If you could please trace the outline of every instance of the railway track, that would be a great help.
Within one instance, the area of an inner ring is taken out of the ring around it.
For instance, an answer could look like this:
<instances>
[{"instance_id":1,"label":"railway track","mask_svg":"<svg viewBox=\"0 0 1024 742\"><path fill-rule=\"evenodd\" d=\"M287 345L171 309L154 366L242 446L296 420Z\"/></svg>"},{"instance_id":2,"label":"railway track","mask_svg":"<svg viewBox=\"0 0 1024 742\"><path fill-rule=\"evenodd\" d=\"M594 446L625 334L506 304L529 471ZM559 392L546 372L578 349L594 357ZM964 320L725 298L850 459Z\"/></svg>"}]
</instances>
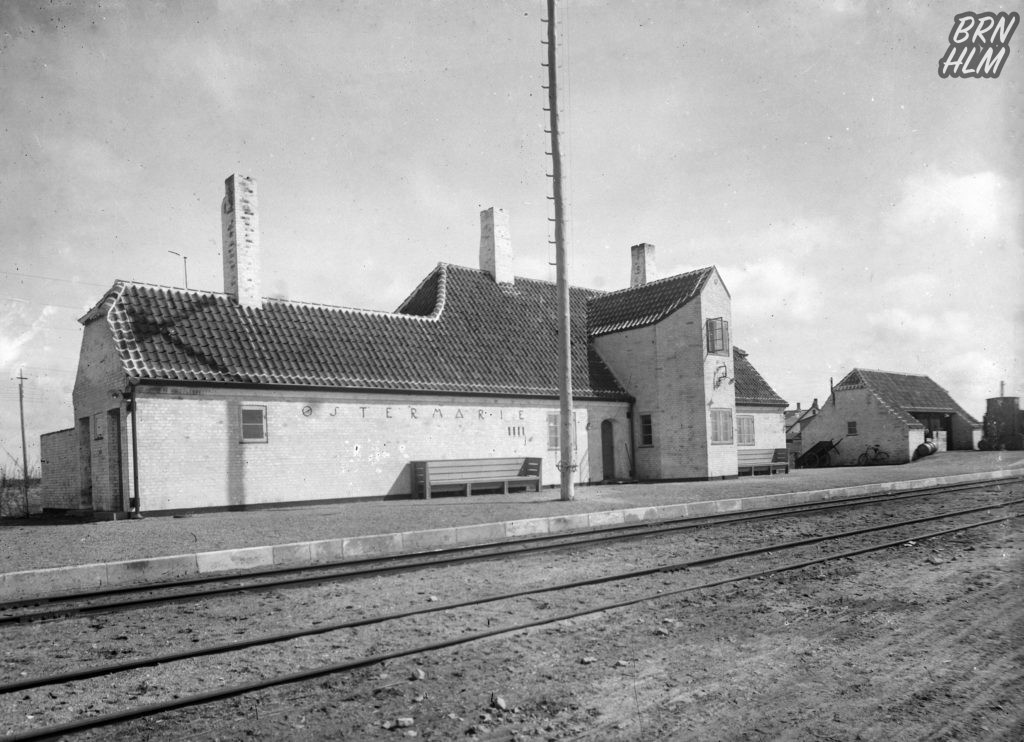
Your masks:
<instances>
[{"instance_id":1,"label":"railway track","mask_svg":"<svg viewBox=\"0 0 1024 742\"><path fill-rule=\"evenodd\" d=\"M804 515L946 495L1019 482L1021 477L990 482L921 488L909 492L866 495L830 502L762 509L757 511L682 518L598 528L585 531L535 536L508 542L461 546L429 551L350 560L335 563L252 571L241 574L221 574L160 583L150 583L65 595L57 595L0 603L0 629L11 624L102 614L234 594L297 587L455 565L476 561L499 559L675 533L710 526L768 520L791 515Z\"/></svg>"},{"instance_id":2,"label":"railway track","mask_svg":"<svg viewBox=\"0 0 1024 742\"><path fill-rule=\"evenodd\" d=\"M501 602L531 600L541 594L587 591L587 604L581 607L551 611L532 619L386 652L371 654L215 689L34 730L21 730L6 739L40 739L92 729L234 697L264 689L349 672L404 657L419 655L581 617L730 584L757 579L892 548L919 541L1000 523L1018 516L1014 513L979 519L979 512L1021 504L1023 497L964 509L762 546L756 548L602 575L596 578L546 585L536 588L482 596L428 607L370 616L183 651L92 667L69 673L22 679L0 685L0 695L48 687L51 696L66 684L126 672L136 669L285 642L299 638L417 618L439 621L454 611ZM781 552L794 552L812 547L828 547L831 553L810 557L794 557L784 563L741 572L736 565L752 559L778 559ZM604 602L593 599L594 587L613 584L641 586L632 594ZM665 589L665 578L693 577L696 569L716 567L732 572ZM861 540L850 549L835 545ZM935 529L935 522L954 521ZM522 609L511 613L529 614L532 610ZM871 543L862 543L870 535Z\"/></svg>"}]
</instances>

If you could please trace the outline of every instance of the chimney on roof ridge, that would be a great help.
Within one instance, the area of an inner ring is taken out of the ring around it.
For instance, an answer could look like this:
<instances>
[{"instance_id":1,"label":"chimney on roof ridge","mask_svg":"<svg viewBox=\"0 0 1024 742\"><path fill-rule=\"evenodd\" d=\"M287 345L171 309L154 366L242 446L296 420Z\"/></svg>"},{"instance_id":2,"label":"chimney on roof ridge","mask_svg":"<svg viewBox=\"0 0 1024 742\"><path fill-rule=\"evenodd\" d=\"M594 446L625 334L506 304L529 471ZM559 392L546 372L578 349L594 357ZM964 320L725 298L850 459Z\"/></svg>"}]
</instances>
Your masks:
<instances>
[{"instance_id":1,"label":"chimney on roof ridge","mask_svg":"<svg viewBox=\"0 0 1024 742\"><path fill-rule=\"evenodd\" d=\"M513 262L513 253L510 232L510 216L503 210L492 207L481 211L480 216L481 231L480 246L480 269L491 274L497 283L510 284L514 283Z\"/></svg>"},{"instance_id":2,"label":"chimney on roof ridge","mask_svg":"<svg viewBox=\"0 0 1024 742\"><path fill-rule=\"evenodd\" d=\"M654 257L655 245L648 243L641 243L631 247L631 263L630 288L642 286L648 282L654 280L656 271Z\"/></svg>"},{"instance_id":3,"label":"chimney on roof ridge","mask_svg":"<svg viewBox=\"0 0 1024 742\"><path fill-rule=\"evenodd\" d=\"M259 233L258 224L258 204L255 179L247 176L233 175L225 180L225 194L222 204L222 244L224 292L232 296L240 306L252 308L262 308L260 277Z\"/></svg>"}]
</instances>

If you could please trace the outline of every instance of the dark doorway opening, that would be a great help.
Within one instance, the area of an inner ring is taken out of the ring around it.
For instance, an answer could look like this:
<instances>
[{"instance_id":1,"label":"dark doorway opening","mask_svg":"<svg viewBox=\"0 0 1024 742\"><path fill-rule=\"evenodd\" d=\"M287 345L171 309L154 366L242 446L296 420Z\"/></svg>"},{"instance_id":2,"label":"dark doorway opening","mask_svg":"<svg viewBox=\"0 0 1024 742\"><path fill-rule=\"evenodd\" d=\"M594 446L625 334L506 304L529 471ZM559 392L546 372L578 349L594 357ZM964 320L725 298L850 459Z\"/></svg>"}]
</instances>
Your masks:
<instances>
[{"instance_id":1,"label":"dark doorway opening","mask_svg":"<svg viewBox=\"0 0 1024 742\"><path fill-rule=\"evenodd\" d=\"M604 420L601 425L602 472L602 478L607 481L615 479L615 470L614 449L615 451L613 422L610 420Z\"/></svg>"}]
</instances>

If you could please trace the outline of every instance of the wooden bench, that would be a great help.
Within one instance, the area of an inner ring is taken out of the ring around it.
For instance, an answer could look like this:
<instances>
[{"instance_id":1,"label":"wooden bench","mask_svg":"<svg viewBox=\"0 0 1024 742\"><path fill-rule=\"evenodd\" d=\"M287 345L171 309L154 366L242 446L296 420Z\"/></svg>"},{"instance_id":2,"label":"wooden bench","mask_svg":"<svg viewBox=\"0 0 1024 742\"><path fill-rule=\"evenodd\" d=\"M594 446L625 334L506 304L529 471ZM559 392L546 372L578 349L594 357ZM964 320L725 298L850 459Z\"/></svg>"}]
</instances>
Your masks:
<instances>
[{"instance_id":1,"label":"wooden bench","mask_svg":"<svg viewBox=\"0 0 1024 742\"><path fill-rule=\"evenodd\" d=\"M778 472L789 473L789 457L787 448L767 449L746 449L740 448L738 452L738 475L774 474Z\"/></svg>"},{"instance_id":2,"label":"wooden bench","mask_svg":"<svg viewBox=\"0 0 1024 742\"><path fill-rule=\"evenodd\" d=\"M464 495L471 496L473 485L502 485L504 494L508 494L510 485L532 486L538 492L541 485L541 458L511 458L417 461L413 462L414 494L429 500L434 490L464 489Z\"/></svg>"}]
</instances>

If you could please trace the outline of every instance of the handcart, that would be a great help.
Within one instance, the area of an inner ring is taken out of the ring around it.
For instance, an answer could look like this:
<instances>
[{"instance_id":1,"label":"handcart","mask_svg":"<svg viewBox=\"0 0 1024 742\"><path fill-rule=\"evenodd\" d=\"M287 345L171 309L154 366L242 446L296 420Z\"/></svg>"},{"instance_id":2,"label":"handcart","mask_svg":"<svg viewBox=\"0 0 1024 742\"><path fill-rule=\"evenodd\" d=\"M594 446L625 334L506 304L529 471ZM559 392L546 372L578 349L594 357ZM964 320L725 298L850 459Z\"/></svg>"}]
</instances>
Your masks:
<instances>
[{"instance_id":1,"label":"handcart","mask_svg":"<svg viewBox=\"0 0 1024 742\"><path fill-rule=\"evenodd\" d=\"M804 453L797 457L795 463L797 468L816 468L827 467L831 465L831 452L837 449L839 444L845 436L837 441L820 441L816 443Z\"/></svg>"}]
</instances>

